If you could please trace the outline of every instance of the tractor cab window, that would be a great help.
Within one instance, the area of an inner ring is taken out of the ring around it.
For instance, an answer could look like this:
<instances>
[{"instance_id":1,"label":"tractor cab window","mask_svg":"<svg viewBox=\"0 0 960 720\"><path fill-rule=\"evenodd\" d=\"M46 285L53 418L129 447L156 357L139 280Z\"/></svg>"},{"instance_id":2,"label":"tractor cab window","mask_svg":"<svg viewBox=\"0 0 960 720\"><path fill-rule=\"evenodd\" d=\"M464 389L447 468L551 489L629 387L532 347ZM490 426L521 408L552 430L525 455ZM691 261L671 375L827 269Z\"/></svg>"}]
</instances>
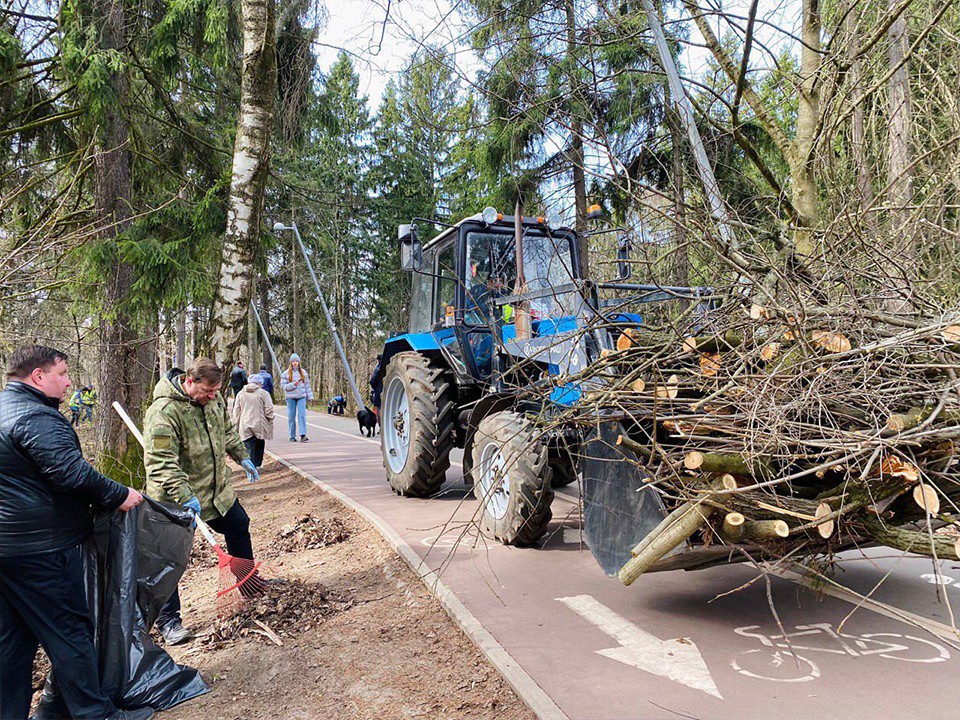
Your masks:
<instances>
[{"instance_id":1,"label":"tractor cab window","mask_svg":"<svg viewBox=\"0 0 960 720\"><path fill-rule=\"evenodd\" d=\"M515 239L513 233L497 233L476 231L467 234L466 291L466 321L475 324L486 324L491 299L513 293L516 277ZM569 238L550 237L528 231L524 238L524 271L529 293L554 288L571 282L573 278L571 248ZM531 311L534 319L563 317L575 313L575 293L558 293L531 300Z\"/></svg>"},{"instance_id":2,"label":"tractor cab window","mask_svg":"<svg viewBox=\"0 0 960 720\"><path fill-rule=\"evenodd\" d=\"M436 267L437 283L436 304L433 318L435 322L443 322L445 318L446 308L455 304L455 293L457 277L455 262L455 239L451 239L446 245L438 249Z\"/></svg>"},{"instance_id":3,"label":"tractor cab window","mask_svg":"<svg viewBox=\"0 0 960 720\"><path fill-rule=\"evenodd\" d=\"M412 273L412 289L410 323L409 332L414 333L428 332L433 324L433 294L434 278L432 274L436 255L433 249L423 251L423 266L425 273Z\"/></svg>"}]
</instances>

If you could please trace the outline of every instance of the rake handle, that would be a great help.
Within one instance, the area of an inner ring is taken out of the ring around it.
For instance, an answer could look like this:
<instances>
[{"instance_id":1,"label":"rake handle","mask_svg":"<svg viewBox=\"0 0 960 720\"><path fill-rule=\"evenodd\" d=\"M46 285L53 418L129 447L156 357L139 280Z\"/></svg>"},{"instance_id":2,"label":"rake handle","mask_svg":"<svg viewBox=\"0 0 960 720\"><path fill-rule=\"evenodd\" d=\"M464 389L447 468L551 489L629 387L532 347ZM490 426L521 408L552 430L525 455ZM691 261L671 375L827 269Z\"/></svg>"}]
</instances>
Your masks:
<instances>
[{"instance_id":1,"label":"rake handle","mask_svg":"<svg viewBox=\"0 0 960 720\"><path fill-rule=\"evenodd\" d=\"M121 419L143 448L145 449L145 439L133 420L118 401L113 401L112 406ZM201 519L199 515L195 514L194 519L203 536L212 547L219 547L210 527Z\"/></svg>"}]
</instances>

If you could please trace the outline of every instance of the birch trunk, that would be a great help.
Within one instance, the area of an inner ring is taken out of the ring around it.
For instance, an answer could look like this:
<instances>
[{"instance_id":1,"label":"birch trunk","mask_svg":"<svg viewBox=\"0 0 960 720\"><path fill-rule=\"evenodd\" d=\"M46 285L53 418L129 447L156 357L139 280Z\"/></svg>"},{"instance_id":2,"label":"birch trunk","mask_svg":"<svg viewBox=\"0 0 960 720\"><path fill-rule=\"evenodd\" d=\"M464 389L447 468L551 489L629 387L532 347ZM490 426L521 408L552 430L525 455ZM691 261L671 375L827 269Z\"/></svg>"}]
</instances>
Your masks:
<instances>
[{"instance_id":1,"label":"birch trunk","mask_svg":"<svg viewBox=\"0 0 960 720\"><path fill-rule=\"evenodd\" d=\"M220 364L228 368L234 364L245 333L248 304L252 293L260 235L264 193L269 173L269 141L274 117L277 77L274 28L275 0L242 0L243 46L243 62L240 106L237 126L227 224L217 292L211 313L211 322L208 331L210 354Z\"/></svg>"}]
</instances>

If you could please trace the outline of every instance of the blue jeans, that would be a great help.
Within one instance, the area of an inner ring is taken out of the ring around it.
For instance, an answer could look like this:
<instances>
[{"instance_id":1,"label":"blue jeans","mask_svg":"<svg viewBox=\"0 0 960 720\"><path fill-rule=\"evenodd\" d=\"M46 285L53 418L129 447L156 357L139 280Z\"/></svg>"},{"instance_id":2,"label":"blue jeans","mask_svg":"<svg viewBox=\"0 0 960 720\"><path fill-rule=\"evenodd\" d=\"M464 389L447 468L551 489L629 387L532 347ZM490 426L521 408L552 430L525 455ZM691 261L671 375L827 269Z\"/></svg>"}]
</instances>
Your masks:
<instances>
[{"instance_id":1,"label":"blue jeans","mask_svg":"<svg viewBox=\"0 0 960 720\"><path fill-rule=\"evenodd\" d=\"M292 399L287 397L287 413L289 436L292 439L296 439L297 435L296 429L299 422L300 435L306 435L306 398Z\"/></svg>"}]
</instances>

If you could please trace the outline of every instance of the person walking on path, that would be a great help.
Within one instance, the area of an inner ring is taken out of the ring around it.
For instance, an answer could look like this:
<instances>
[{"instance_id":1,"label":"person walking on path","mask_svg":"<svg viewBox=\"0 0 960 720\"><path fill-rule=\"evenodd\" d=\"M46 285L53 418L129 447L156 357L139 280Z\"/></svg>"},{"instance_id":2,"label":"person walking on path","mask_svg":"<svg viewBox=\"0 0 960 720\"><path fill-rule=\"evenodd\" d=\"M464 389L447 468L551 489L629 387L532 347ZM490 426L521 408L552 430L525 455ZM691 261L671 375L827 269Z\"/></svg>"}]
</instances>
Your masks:
<instances>
[{"instance_id":1,"label":"person walking on path","mask_svg":"<svg viewBox=\"0 0 960 720\"><path fill-rule=\"evenodd\" d=\"M273 402L268 394L262 387L262 375L256 374L250 377L250 381L236 397L233 410L233 418L240 436L255 467L262 467L265 445L265 441L273 438L274 412Z\"/></svg>"},{"instance_id":2,"label":"person walking on path","mask_svg":"<svg viewBox=\"0 0 960 720\"><path fill-rule=\"evenodd\" d=\"M103 476L84 460L76 432L58 408L70 385L66 354L49 347L32 345L15 349L8 362L6 387L0 394L0 718L24 720L31 710L33 661L39 644L50 659L56 681L71 717L80 719L143 720L153 716L152 708L129 711L116 708L101 688L92 617L87 601L82 546L93 534L92 508L128 511L144 500L140 493Z\"/></svg>"},{"instance_id":3,"label":"person walking on path","mask_svg":"<svg viewBox=\"0 0 960 720\"><path fill-rule=\"evenodd\" d=\"M293 352L290 357L290 363L287 370L281 374L281 384L286 396L289 437L290 442L296 442L298 423L300 430L300 442L308 442L306 431L306 401L314 399L307 372L302 368L299 355Z\"/></svg>"},{"instance_id":4,"label":"person walking on path","mask_svg":"<svg viewBox=\"0 0 960 720\"><path fill-rule=\"evenodd\" d=\"M266 364L261 364L259 371L255 375L260 377L262 381L261 384L262 388L268 393L271 399L271 403L273 401L274 385L272 373L271 375ZM251 376L250 378L251 382L255 376Z\"/></svg>"},{"instance_id":5,"label":"person walking on path","mask_svg":"<svg viewBox=\"0 0 960 720\"><path fill-rule=\"evenodd\" d=\"M82 392L80 388L76 388L71 395L69 402L69 408L71 412L71 425L75 427L79 426L82 410Z\"/></svg>"},{"instance_id":6,"label":"person walking on path","mask_svg":"<svg viewBox=\"0 0 960 720\"><path fill-rule=\"evenodd\" d=\"M242 362L238 361L232 371L231 371L229 384L235 397L240 393L248 382L248 377L246 373Z\"/></svg>"},{"instance_id":7,"label":"person walking on path","mask_svg":"<svg viewBox=\"0 0 960 720\"><path fill-rule=\"evenodd\" d=\"M226 402L221 392L224 371L210 358L197 358L184 374L160 381L154 390L153 400L144 418L146 490L150 497L184 505L225 536L228 554L238 558L253 559L252 544L249 531L249 518L232 488L226 458L227 453L244 468L251 483L259 480L259 474L248 454L227 411ZM156 624L166 642L171 645L185 642L194 636L182 623L179 594L176 590L161 611Z\"/></svg>"}]
</instances>

